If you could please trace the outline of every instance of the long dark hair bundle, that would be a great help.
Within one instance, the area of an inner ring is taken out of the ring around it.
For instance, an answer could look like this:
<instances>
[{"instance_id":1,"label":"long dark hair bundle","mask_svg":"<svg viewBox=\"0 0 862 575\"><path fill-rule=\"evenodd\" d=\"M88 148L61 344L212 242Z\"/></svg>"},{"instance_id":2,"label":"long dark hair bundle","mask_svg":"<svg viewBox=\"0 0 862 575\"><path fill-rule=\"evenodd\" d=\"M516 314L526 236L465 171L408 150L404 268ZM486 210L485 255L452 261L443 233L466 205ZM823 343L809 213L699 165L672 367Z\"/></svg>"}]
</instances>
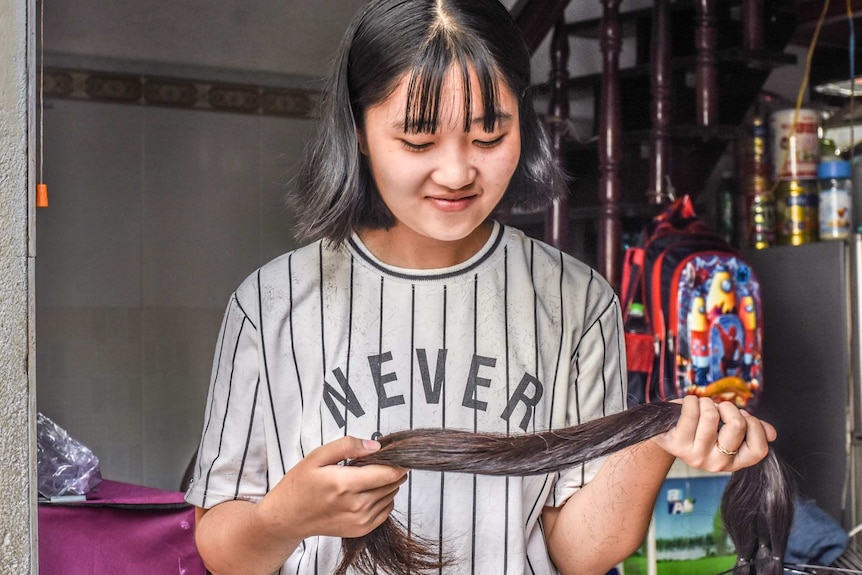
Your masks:
<instances>
[{"instance_id":1,"label":"long dark hair bundle","mask_svg":"<svg viewBox=\"0 0 862 575\"><path fill-rule=\"evenodd\" d=\"M381 449L367 456L350 461L349 465L383 464L413 469L504 476L540 475L570 468L634 445L673 428L679 419L681 408L676 402L646 404L577 426L538 433L512 436L443 429L420 429L397 432L380 438ZM779 575L783 570L783 558L793 517L794 492L785 469L771 450L759 464L733 472L723 495L721 505L722 518L739 558L733 575ZM384 523L363 537L343 539L343 558L335 574L344 575L349 567L362 574L385 573L391 575L405 575L437 570L449 561L435 552L435 542L425 540L407 532L391 515Z\"/></svg>"}]
</instances>

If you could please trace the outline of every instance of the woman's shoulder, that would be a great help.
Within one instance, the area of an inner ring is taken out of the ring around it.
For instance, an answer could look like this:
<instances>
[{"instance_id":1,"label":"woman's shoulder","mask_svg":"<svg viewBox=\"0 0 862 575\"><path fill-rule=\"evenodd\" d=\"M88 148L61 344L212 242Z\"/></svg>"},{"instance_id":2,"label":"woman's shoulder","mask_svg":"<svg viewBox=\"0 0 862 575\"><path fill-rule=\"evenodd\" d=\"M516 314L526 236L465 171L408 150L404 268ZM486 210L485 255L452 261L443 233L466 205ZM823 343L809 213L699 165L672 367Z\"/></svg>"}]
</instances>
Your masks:
<instances>
[{"instance_id":1,"label":"woman's shoulder","mask_svg":"<svg viewBox=\"0 0 862 575\"><path fill-rule=\"evenodd\" d=\"M256 269L243 280L237 288L235 293L238 298L259 297L261 293L272 294L287 289L294 285L297 278L317 278L323 252L330 253L339 251L320 240L288 251L272 259Z\"/></svg>"},{"instance_id":2,"label":"woman's shoulder","mask_svg":"<svg viewBox=\"0 0 862 575\"><path fill-rule=\"evenodd\" d=\"M505 229L508 239L509 249L519 252L531 266L535 270L539 272L547 271L562 275L562 281L577 286L583 286L591 291L595 291L605 294L612 294L613 290L610 285L600 273L590 266L576 257L540 240L529 236L521 230L507 225Z\"/></svg>"}]
</instances>

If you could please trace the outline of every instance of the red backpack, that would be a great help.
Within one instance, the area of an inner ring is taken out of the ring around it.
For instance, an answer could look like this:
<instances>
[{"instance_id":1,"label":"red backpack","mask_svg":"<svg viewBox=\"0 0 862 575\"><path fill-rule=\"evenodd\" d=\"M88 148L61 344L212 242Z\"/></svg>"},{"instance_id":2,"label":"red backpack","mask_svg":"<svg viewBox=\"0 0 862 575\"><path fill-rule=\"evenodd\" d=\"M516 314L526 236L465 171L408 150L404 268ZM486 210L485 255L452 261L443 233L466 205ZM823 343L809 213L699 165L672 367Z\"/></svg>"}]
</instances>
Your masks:
<instances>
[{"instance_id":1,"label":"red backpack","mask_svg":"<svg viewBox=\"0 0 862 575\"><path fill-rule=\"evenodd\" d=\"M762 310L760 285L753 271L736 250L698 218L687 195L678 199L645 227L639 245L628 249L624 261L621 298L625 326L629 405L666 400L689 394L731 401L741 407L754 407L762 391ZM634 330L629 313L633 302L643 304L645 330Z\"/></svg>"}]
</instances>

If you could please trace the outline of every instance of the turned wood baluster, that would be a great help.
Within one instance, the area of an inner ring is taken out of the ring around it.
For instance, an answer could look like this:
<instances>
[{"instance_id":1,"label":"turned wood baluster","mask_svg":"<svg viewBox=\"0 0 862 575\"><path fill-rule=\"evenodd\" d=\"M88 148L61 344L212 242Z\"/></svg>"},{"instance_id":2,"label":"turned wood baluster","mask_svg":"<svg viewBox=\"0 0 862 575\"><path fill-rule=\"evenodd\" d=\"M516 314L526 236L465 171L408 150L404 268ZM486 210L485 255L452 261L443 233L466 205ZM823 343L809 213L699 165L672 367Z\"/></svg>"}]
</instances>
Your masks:
<instances>
[{"instance_id":1,"label":"turned wood baluster","mask_svg":"<svg viewBox=\"0 0 862 575\"><path fill-rule=\"evenodd\" d=\"M764 38L763 13L764 9L763 0L743 0L742 5L743 41L744 48L747 50L759 50L763 48Z\"/></svg>"},{"instance_id":2,"label":"turned wood baluster","mask_svg":"<svg viewBox=\"0 0 862 575\"><path fill-rule=\"evenodd\" d=\"M569 43L562 18L554 28L551 50L551 91L549 113L547 118L555 159L560 166L564 166L564 144L566 136L566 129L569 113L569 102L565 87L568 76ZM545 224L545 241L565 252L567 247L569 218L568 217L568 196L565 194L547 208Z\"/></svg>"},{"instance_id":3,"label":"turned wood baluster","mask_svg":"<svg viewBox=\"0 0 862 575\"><path fill-rule=\"evenodd\" d=\"M619 56L621 48L621 26L619 20L619 8L620 0L602 0L601 37L601 48L603 60L603 71L601 90L599 133L600 203L600 211L598 227L599 271L615 289L619 289L619 283L621 272L621 242L622 228L620 214L621 182L619 173L622 153L622 132L619 81Z\"/></svg>"},{"instance_id":4,"label":"turned wood baluster","mask_svg":"<svg viewBox=\"0 0 862 575\"><path fill-rule=\"evenodd\" d=\"M651 58L650 67L651 73L652 119L650 168L649 188L646 193L649 204L662 205L669 197L669 185L666 177L670 170L670 157L671 153L669 135L669 129L671 113L671 87L670 36L671 32L669 6L669 0L656 0L653 11L653 18L651 44Z\"/></svg>"},{"instance_id":5,"label":"turned wood baluster","mask_svg":"<svg viewBox=\"0 0 862 575\"><path fill-rule=\"evenodd\" d=\"M715 12L715 0L697 0L696 5L696 18L695 41L697 54L695 87L697 108L697 123L702 126L710 126L717 123L718 103L718 92L716 62L717 34L717 18Z\"/></svg>"}]
</instances>

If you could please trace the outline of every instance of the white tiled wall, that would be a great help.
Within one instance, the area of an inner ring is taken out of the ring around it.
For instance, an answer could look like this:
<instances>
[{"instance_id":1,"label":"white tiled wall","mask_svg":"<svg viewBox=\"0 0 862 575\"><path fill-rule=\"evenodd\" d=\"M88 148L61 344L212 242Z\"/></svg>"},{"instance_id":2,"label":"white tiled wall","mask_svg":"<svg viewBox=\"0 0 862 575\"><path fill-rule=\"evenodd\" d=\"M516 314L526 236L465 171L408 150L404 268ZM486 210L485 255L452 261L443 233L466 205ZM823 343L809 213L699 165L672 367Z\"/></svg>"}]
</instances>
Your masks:
<instances>
[{"instance_id":1,"label":"white tiled wall","mask_svg":"<svg viewBox=\"0 0 862 575\"><path fill-rule=\"evenodd\" d=\"M313 125L307 120L54 99L45 109L44 179L50 190L50 207L37 212L37 407L99 455L104 477L175 490L199 437L213 351L222 314L232 289L259 265L295 246L290 234L294 218L283 209L285 187Z\"/></svg>"}]
</instances>

